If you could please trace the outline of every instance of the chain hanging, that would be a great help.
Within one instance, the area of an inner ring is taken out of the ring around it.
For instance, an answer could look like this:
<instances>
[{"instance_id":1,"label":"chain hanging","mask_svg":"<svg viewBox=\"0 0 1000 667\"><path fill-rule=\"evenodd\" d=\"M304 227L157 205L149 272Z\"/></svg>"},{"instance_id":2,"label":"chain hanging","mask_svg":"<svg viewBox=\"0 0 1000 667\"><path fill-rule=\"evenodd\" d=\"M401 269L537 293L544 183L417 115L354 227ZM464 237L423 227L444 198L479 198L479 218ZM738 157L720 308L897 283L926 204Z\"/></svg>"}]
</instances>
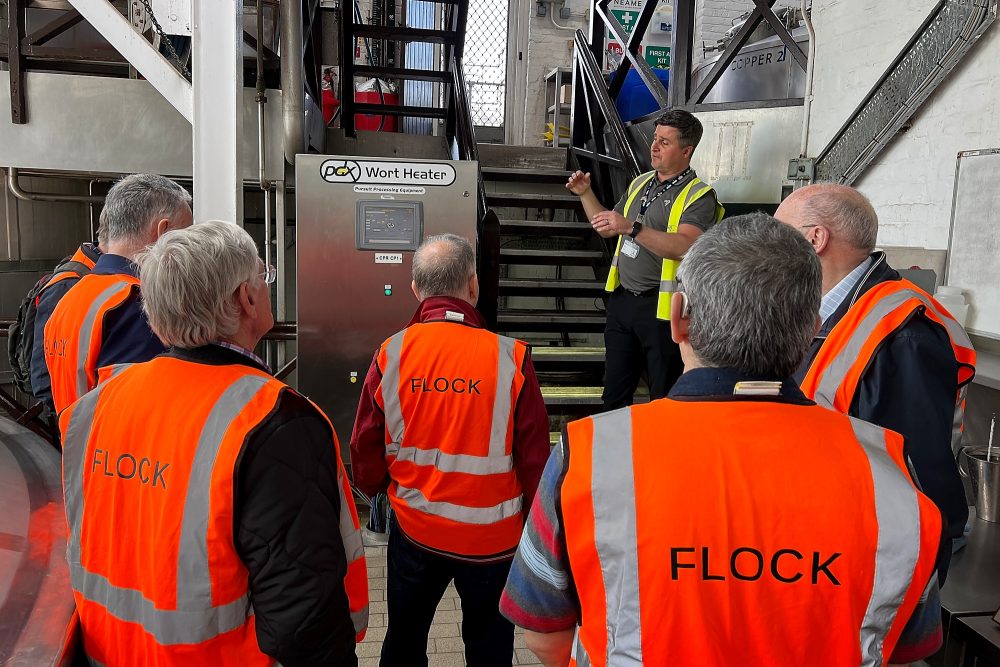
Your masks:
<instances>
[{"instance_id":1,"label":"chain hanging","mask_svg":"<svg viewBox=\"0 0 1000 667\"><path fill-rule=\"evenodd\" d=\"M140 0L155 31L159 37L162 43L165 43L169 55L179 68L186 79L191 80L192 76L186 65L182 61L168 36L165 33L159 23L153 11L151 4L151 0Z\"/></svg>"}]
</instances>

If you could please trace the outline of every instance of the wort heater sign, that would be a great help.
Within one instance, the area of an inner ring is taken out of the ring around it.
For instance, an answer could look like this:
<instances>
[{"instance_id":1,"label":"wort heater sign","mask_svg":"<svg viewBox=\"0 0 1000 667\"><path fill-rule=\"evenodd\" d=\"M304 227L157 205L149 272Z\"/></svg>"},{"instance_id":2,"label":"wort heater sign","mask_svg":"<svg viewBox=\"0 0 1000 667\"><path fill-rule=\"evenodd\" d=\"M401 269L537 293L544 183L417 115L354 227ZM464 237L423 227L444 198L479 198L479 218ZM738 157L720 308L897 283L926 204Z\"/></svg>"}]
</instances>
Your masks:
<instances>
[{"instance_id":1,"label":"wort heater sign","mask_svg":"<svg viewBox=\"0 0 1000 667\"><path fill-rule=\"evenodd\" d=\"M456 169L448 163L424 162L403 162L336 159L328 159L320 165L320 175L326 182L383 185L438 186L449 186L456 180Z\"/></svg>"}]
</instances>

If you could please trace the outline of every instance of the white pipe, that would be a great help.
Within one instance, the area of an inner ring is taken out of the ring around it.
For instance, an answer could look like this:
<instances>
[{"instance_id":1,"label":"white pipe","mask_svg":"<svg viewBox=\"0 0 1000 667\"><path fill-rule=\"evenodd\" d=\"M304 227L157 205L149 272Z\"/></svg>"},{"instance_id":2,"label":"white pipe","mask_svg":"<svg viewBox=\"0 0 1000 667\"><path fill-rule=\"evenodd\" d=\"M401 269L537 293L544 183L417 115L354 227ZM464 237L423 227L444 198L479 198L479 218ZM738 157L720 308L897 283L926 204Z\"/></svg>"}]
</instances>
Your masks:
<instances>
[{"instance_id":1,"label":"white pipe","mask_svg":"<svg viewBox=\"0 0 1000 667\"><path fill-rule=\"evenodd\" d=\"M554 13L555 8L555 4L554 0L550 0L546 3L548 4L547 13L549 14L550 20L553 26L558 29L563 30L572 31L576 32L577 28L568 26L564 26L556 23Z\"/></svg>"},{"instance_id":2,"label":"white pipe","mask_svg":"<svg viewBox=\"0 0 1000 667\"><path fill-rule=\"evenodd\" d=\"M813 100L813 84L816 49L815 38L815 30L807 6L807 0L801 0L801 9L809 37L808 58L806 76L806 85L804 95L803 118L800 151L800 157L806 157L807 153L811 108Z\"/></svg>"}]
</instances>

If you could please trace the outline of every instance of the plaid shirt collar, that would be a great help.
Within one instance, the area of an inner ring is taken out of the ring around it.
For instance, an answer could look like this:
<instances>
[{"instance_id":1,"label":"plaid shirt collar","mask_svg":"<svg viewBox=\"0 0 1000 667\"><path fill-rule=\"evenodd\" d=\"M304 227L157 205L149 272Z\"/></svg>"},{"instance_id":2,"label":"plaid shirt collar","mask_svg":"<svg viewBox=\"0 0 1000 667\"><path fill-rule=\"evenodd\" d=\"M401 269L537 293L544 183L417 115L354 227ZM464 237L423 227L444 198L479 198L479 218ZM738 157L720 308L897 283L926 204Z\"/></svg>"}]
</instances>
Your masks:
<instances>
[{"instance_id":1,"label":"plaid shirt collar","mask_svg":"<svg viewBox=\"0 0 1000 667\"><path fill-rule=\"evenodd\" d=\"M251 350L245 348L241 346L225 341L215 341L213 344L239 353L251 359L264 368L271 372L271 369L265 361Z\"/></svg>"}]
</instances>

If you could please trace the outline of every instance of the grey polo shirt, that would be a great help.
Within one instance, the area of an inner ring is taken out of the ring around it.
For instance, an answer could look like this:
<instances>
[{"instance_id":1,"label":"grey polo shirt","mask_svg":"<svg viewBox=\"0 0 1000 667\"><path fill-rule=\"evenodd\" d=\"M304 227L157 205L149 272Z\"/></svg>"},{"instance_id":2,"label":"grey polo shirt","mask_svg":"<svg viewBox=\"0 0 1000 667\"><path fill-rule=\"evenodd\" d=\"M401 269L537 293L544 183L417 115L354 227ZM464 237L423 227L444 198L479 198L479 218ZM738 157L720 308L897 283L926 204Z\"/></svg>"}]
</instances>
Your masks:
<instances>
[{"instance_id":1,"label":"grey polo shirt","mask_svg":"<svg viewBox=\"0 0 1000 667\"><path fill-rule=\"evenodd\" d=\"M662 259L640 244L638 255L633 259L620 252L618 263L620 282L625 289L640 292L659 288L662 263ZM661 232L666 231L670 209L677 196L690 181L697 176L693 169L688 176L676 185L672 187L651 204L644 217L644 225ZM680 224L691 224L706 232L715 224L716 197L714 191L703 196L688 207L681 217ZM633 221L639 216L641 196L647 185L642 185L639 193L632 204L628 219ZM623 215L628 192L615 205L615 211ZM658 187L654 185L651 195L658 191Z\"/></svg>"}]
</instances>

